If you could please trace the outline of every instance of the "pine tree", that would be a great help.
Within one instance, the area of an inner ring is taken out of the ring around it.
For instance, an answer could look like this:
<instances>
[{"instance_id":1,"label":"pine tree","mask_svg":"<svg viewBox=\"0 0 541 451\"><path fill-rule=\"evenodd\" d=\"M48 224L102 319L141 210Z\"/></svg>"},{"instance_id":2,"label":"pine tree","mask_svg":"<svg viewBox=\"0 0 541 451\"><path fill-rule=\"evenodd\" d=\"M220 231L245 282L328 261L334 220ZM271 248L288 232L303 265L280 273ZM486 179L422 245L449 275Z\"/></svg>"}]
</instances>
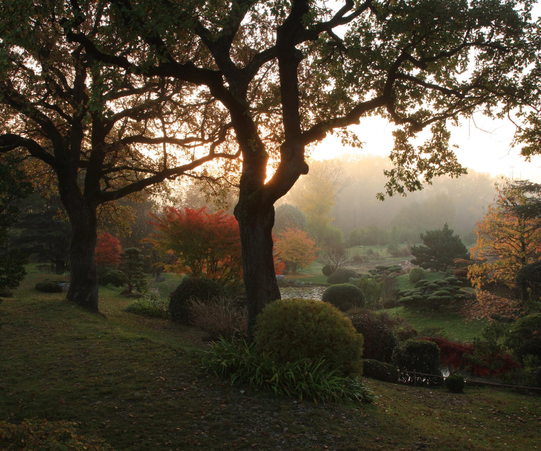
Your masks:
<instances>
[{"instance_id":1,"label":"pine tree","mask_svg":"<svg viewBox=\"0 0 541 451\"><path fill-rule=\"evenodd\" d=\"M415 258L412 263L420 266L425 269L432 269L438 271L444 271L453 264L453 260L457 258L462 258L467 259L469 255L468 251L458 235L453 235L454 231L448 227L447 222L441 230L432 230L420 235L424 245L416 246L412 246L411 253Z\"/></svg>"}]
</instances>

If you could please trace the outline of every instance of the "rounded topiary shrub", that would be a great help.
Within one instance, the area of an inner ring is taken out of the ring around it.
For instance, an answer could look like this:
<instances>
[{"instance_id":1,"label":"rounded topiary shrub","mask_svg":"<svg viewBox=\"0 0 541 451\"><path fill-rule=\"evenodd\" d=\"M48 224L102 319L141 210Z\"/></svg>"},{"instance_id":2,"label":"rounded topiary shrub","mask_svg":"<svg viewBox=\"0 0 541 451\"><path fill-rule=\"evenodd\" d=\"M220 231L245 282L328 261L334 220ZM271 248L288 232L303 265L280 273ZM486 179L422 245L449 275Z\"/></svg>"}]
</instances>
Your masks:
<instances>
[{"instance_id":1,"label":"rounded topiary shrub","mask_svg":"<svg viewBox=\"0 0 541 451\"><path fill-rule=\"evenodd\" d=\"M102 275L99 278L99 284L103 286L110 285L117 287L122 287L126 282L126 277L125 273L119 270L110 270L108 271L104 271Z\"/></svg>"},{"instance_id":2,"label":"rounded topiary shrub","mask_svg":"<svg viewBox=\"0 0 541 451\"><path fill-rule=\"evenodd\" d=\"M397 383L399 378L398 369L394 366L388 363L375 360L367 359L363 359L363 376L382 381L386 382Z\"/></svg>"},{"instance_id":3,"label":"rounded topiary shrub","mask_svg":"<svg viewBox=\"0 0 541 451\"><path fill-rule=\"evenodd\" d=\"M347 311L353 308L359 308L365 306L365 300L363 292L357 287L348 283L342 284L332 285L325 290L322 295L322 300L331 304L343 311Z\"/></svg>"},{"instance_id":4,"label":"rounded topiary shrub","mask_svg":"<svg viewBox=\"0 0 541 451\"><path fill-rule=\"evenodd\" d=\"M304 358L313 359L324 358L331 367L340 371L346 375L357 375L362 372L361 353L362 355L363 336L357 333L350 320L337 309L326 302L304 299L286 299L275 301L267 305L261 314L257 317L254 337L257 351L269 355L278 363L294 362Z\"/></svg>"},{"instance_id":5,"label":"rounded topiary shrub","mask_svg":"<svg viewBox=\"0 0 541 451\"><path fill-rule=\"evenodd\" d=\"M191 310L189 306L189 301L193 299L204 301L211 301L214 299L227 296L227 291L220 283L214 280L203 278L185 277L174 291L170 293L169 311L171 320L176 322L188 324L192 319Z\"/></svg>"},{"instance_id":6,"label":"rounded topiary shrub","mask_svg":"<svg viewBox=\"0 0 541 451\"><path fill-rule=\"evenodd\" d=\"M409 280L412 284L416 284L420 280L424 279L424 270L421 268L412 268L409 273L408 276Z\"/></svg>"},{"instance_id":7,"label":"rounded topiary shrub","mask_svg":"<svg viewBox=\"0 0 541 451\"><path fill-rule=\"evenodd\" d=\"M528 355L541 357L541 313L536 313L524 317L515 322L511 328L506 342L507 346L521 359Z\"/></svg>"},{"instance_id":8,"label":"rounded topiary shrub","mask_svg":"<svg viewBox=\"0 0 541 451\"><path fill-rule=\"evenodd\" d=\"M58 293L63 291L61 285L59 284L65 283L65 281L59 280L54 280L46 279L37 283L36 282L35 288L37 291L49 293Z\"/></svg>"},{"instance_id":9,"label":"rounded topiary shrub","mask_svg":"<svg viewBox=\"0 0 541 451\"><path fill-rule=\"evenodd\" d=\"M369 312L364 312L354 314L349 316L351 321L357 332L363 335L364 340L363 355L365 359L372 359L389 363L391 362L393 353L398 344L398 340L391 330L379 316Z\"/></svg>"},{"instance_id":10,"label":"rounded topiary shrub","mask_svg":"<svg viewBox=\"0 0 541 451\"><path fill-rule=\"evenodd\" d=\"M354 270L348 269L339 269L332 274L326 279L329 284L340 284L347 283L352 278L357 278L360 276Z\"/></svg>"},{"instance_id":11,"label":"rounded topiary shrub","mask_svg":"<svg viewBox=\"0 0 541 451\"><path fill-rule=\"evenodd\" d=\"M396 348L393 354L393 363L403 374L402 378L404 382L410 383L413 382L429 385L440 384L442 379L440 369L440 352L439 348L434 342L422 340L411 340L411 338Z\"/></svg>"},{"instance_id":12,"label":"rounded topiary shrub","mask_svg":"<svg viewBox=\"0 0 541 451\"><path fill-rule=\"evenodd\" d=\"M333 274L334 271L330 265L325 265L324 267L323 265L322 271L323 275L327 276L327 277Z\"/></svg>"},{"instance_id":13,"label":"rounded topiary shrub","mask_svg":"<svg viewBox=\"0 0 541 451\"><path fill-rule=\"evenodd\" d=\"M453 393L462 393L465 387L465 381L463 376L458 374L454 374L449 376L445 379L445 385L448 390Z\"/></svg>"}]
</instances>

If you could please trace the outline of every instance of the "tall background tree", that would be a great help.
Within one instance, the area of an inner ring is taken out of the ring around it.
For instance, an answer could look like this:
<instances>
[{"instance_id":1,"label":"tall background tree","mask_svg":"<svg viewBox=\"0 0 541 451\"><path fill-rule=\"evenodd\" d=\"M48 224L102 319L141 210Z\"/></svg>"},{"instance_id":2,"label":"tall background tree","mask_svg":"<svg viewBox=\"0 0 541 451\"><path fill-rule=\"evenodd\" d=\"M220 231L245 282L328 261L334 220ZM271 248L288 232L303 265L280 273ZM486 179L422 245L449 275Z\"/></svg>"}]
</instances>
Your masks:
<instances>
[{"instance_id":1,"label":"tall background tree","mask_svg":"<svg viewBox=\"0 0 541 451\"><path fill-rule=\"evenodd\" d=\"M21 162L14 155L7 156L0 156L0 293L5 293L9 290L17 287L20 282L24 277L25 273L24 264L26 260L25 256L15 247L10 247L9 229L17 222L17 217L20 213L18 206L19 201L31 193L31 185L29 181L25 180L24 174L17 165Z\"/></svg>"},{"instance_id":2,"label":"tall background tree","mask_svg":"<svg viewBox=\"0 0 541 451\"><path fill-rule=\"evenodd\" d=\"M489 316L494 313L516 314L516 311L525 308L517 302L520 297L515 290L515 281L521 269L530 264L536 263L541 258L541 221L539 216L541 201L541 185L521 181L508 181L498 187L498 194L494 203L490 205L484 219L478 223L476 231L477 243L471 251L472 258L478 262L470 267L468 276L476 291L480 316Z\"/></svg>"},{"instance_id":3,"label":"tall background tree","mask_svg":"<svg viewBox=\"0 0 541 451\"><path fill-rule=\"evenodd\" d=\"M55 1L44 3L3 0L0 4L0 39L2 43L0 61L0 154L22 149L29 156L50 167L55 175L58 192L71 226L70 262L71 278L67 299L91 310L98 310L98 289L94 253L98 227L97 211L100 206L182 175L198 176L196 169L209 161L222 157L230 160L236 156L227 150L228 117L216 105L216 101L179 80L142 76L134 72L107 65L85 52L83 46L66 36L66 31L75 28L113 52L126 51L120 34L110 27L112 9L103 1ZM136 42L127 44L133 49L137 47Z\"/></svg>"},{"instance_id":4,"label":"tall background tree","mask_svg":"<svg viewBox=\"0 0 541 451\"><path fill-rule=\"evenodd\" d=\"M536 102L533 79L523 84L523 78L535 73L537 47L529 12L532 2L482 1L473 3L436 0L399 1L347 0L331 3L297 0L290 2L264 0L202 1L171 2L158 0L142 0L134 4L123 0L64 2L58 0L45 3L41 8L49 13L38 17L13 2L6 2L14 11L2 11L3 17L16 18L7 24L9 30L19 30L19 22L26 24L20 36L35 35L36 24L53 22L58 27L47 32L47 40L61 39L71 58L82 57L84 64L96 64L101 70L99 80L118 79L118 75L136 79L142 74L152 80L160 79L164 90L174 87L175 95L161 95L165 105L174 105L198 120L214 118L203 130L223 131L217 124L230 123L231 135L242 154L242 172L235 214L240 226L246 294L249 300L250 328L264 305L280 296L273 269L272 234L275 202L287 193L302 174L309 172L304 149L333 132L341 132L345 142L358 142L346 128L375 113L398 124L391 158L396 166L388 172L387 193L417 189L438 174L463 172L450 147L446 123L467 117L480 108L488 114L504 116L521 101ZM425 128L431 136L417 148L408 141ZM274 174L266 174L270 156L276 159ZM15 142L3 138L4 149L15 146ZM37 48L32 57L39 62L43 54ZM19 53L12 51L11 59L20 60ZM181 90L189 90L191 95L176 95ZM172 111L162 107L151 111ZM24 71L34 72L29 64ZM74 103L80 105L80 95Z\"/></svg>"}]
</instances>

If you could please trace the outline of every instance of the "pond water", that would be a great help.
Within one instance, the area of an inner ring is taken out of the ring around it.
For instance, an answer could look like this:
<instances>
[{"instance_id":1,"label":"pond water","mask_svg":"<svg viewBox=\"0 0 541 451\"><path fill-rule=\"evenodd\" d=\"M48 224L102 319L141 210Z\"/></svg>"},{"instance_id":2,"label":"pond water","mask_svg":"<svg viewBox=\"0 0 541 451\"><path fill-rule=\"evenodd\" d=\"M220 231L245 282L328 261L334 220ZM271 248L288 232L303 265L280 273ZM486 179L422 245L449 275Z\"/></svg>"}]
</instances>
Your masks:
<instances>
[{"instance_id":1,"label":"pond water","mask_svg":"<svg viewBox=\"0 0 541 451\"><path fill-rule=\"evenodd\" d=\"M300 298L307 299L312 299L321 300L323 293L327 287L323 286L297 286L293 287L280 287L282 299Z\"/></svg>"}]
</instances>

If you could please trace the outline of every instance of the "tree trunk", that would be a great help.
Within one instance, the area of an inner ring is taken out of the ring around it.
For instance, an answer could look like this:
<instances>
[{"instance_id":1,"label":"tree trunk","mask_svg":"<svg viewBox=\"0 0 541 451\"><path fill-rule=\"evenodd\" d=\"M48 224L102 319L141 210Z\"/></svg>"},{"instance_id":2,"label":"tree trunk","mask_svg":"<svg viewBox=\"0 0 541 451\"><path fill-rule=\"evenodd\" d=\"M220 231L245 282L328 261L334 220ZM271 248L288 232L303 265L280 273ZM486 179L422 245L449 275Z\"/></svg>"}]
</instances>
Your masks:
<instances>
[{"instance_id":1,"label":"tree trunk","mask_svg":"<svg viewBox=\"0 0 541 451\"><path fill-rule=\"evenodd\" d=\"M97 221L96 206L88 204L85 200L81 198L76 202L63 202L69 217L73 235L71 240L70 255L70 284L67 296L67 300L75 303L88 310L98 312L98 278L94 258L97 239Z\"/></svg>"},{"instance_id":2,"label":"tree trunk","mask_svg":"<svg viewBox=\"0 0 541 451\"><path fill-rule=\"evenodd\" d=\"M256 317L268 303L281 298L274 269L272 230L274 223L274 208L272 204L268 206L259 206L259 208L249 208L240 201L235 210L235 215L239 223L241 239L244 281L248 303L248 338L250 342L253 336Z\"/></svg>"}]
</instances>

